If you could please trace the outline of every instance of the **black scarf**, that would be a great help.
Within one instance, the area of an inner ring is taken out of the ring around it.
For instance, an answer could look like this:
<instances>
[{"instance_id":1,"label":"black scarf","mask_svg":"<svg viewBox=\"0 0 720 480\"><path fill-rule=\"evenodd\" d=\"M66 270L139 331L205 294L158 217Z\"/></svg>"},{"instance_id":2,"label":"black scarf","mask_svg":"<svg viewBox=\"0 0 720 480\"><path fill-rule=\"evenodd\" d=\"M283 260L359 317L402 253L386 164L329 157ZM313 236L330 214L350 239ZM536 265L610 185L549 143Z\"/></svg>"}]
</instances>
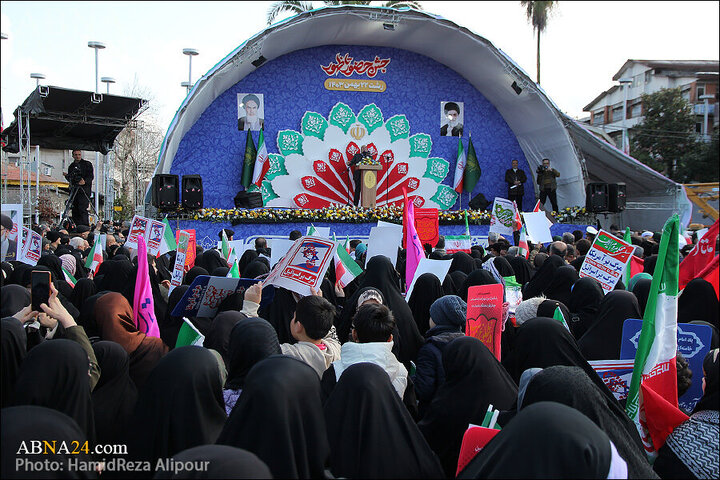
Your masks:
<instances>
[{"instance_id":1,"label":"black scarf","mask_svg":"<svg viewBox=\"0 0 720 480\"><path fill-rule=\"evenodd\" d=\"M465 301L467 302L468 292L469 288L473 286L497 284L497 280L490 271L483 269L479 269L472 272L464 281L458 295Z\"/></svg>"},{"instance_id":2,"label":"black scarf","mask_svg":"<svg viewBox=\"0 0 720 480\"><path fill-rule=\"evenodd\" d=\"M577 271L571 265L566 265L558 268L552 280L548 286L544 291L545 296L550 299L555 300L567 305L571 295L571 289L573 285L579 278Z\"/></svg>"},{"instance_id":3,"label":"black scarf","mask_svg":"<svg viewBox=\"0 0 720 480\"><path fill-rule=\"evenodd\" d=\"M695 320L700 320L708 322L720 329L720 322L718 308L719 304L717 295L711 283L701 278L697 278L690 281L684 289L678 300L678 323L688 323Z\"/></svg>"},{"instance_id":4,"label":"black scarf","mask_svg":"<svg viewBox=\"0 0 720 480\"><path fill-rule=\"evenodd\" d=\"M190 288L189 285L180 285L173 289L169 296L166 312L164 317L158 318L158 325L161 338L166 345L170 348L174 348L177 341L177 337L180 329L183 323L183 316L174 316L171 314L187 290Z\"/></svg>"},{"instance_id":5,"label":"black scarf","mask_svg":"<svg viewBox=\"0 0 720 480\"><path fill-rule=\"evenodd\" d=\"M88 374L89 362L87 354L79 344L71 340L58 339L44 342L32 349L21 366L15 388L14 405L37 405L55 409L70 416L79 426L91 442L95 440L95 430L89 378Z\"/></svg>"},{"instance_id":6,"label":"black scarf","mask_svg":"<svg viewBox=\"0 0 720 480\"><path fill-rule=\"evenodd\" d=\"M83 446L86 440L90 440L74 420L67 415L51 408L30 405L3 408L0 417L2 436L2 461L0 465L0 476L4 479L27 478L66 479L83 478L98 478L95 472L84 472L78 469L69 469L70 460L84 464L94 459L80 450L79 454L61 453L59 449L56 454L49 453L43 455L23 454L16 454L23 441L29 447L29 440L41 440L56 441L57 447L63 444L68 446L68 450L72 451L75 445ZM57 462L59 469L32 473L16 468L16 460L32 462L37 462L40 456L43 462Z\"/></svg>"},{"instance_id":7,"label":"black scarf","mask_svg":"<svg viewBox=\"0 0 720 480\"><path fill-rule=\"evenodd\" d=\"M636 297L630 292L623 290L614 290L605 295L599 307L596 321L578 341L579 350L587 360L615 360L620 359L620 353L622 337L622 330L624 321L629 318L642 319L640 311Z\"/></svg>"},{"instance_id":8,"label":"black scarf","mask_svg":"<svg viewBox=\"0 0 720 480\"><path fill-rule=\"evenodd\" d=\"M452 261L449 272L460 271L468 275L476 269L475 260L470 255L465 252L460 251L452 254Z\"/></svg>"},{"instance_id":9,"label":"black scarf","mask_svg":"<svg viewBox=\"0 0 720 480\"><path fill-rule=\"evenodd\" d=\"M512 268L514 272L516 279L517 283L524 286L531 279L533 272L532 268L528 260L522 256L514 256L507 259Z\"/></svg>"},{"instance_id":10,"label":"black scarf","mask_svg":"<svg viewBox=\"0 0 720 480\"><path fill-rule=\"evenodd\" d=\"M718 410L719 406L719 384L718 377L719 373L718 366L719 359L718 350L715 349L708 352L705 357L703 363L703 367L705 378L705 392L694 408L693 413L699 412L705 410Z\"/></svg>"},{"instance_id":11,"label":"black scarf","mask_svg":"<svg viewBox=\"0 0 720 480\"><path fill-rule=\"evenodd\" d=\"M27 288L16 284L8 284L0 288L0 315L2 318L11 317L21 311L22 309L31 304L31 295Z\"/></svg>"},{"instance_id":12,"label":"black scarf","mask_svg":"<svg viewBox=\"0 0 720 480\"><path fill-rule=\"evenodd\" d=\"M569 325L574 336L577 339L581 338L584 334L596 320L599 306L604 297L604 293L598 281L590 277L582 277L573 285L567 306L572 316L572 320Z\"/></svg>"},{"instance_id":13,"label":"black scarf","mask_svg":"<svg viewBox=\"0 0 720 480\"><path fill-rule=\"evenodd\" d=\"M429 446L393 387L386 372L378 366L370 363L358 363L349 367L344 371L325 404L324 410L329 442L331 446L330 469L335 476L350 478L439 478L444 475L438 459Z\"/></svg>"},{"instance_id":14,"label":"black scarf","mask_svg":"<svg viewBox=\"0 0 720 480\"><path fill-rule=\"evenodd\" d=\"M622 409L618 409L616 402L610 402L579 367L554 366L546 368L532 377L525 392L521 411L530 405L540 402L558 402L573 408L588 417L609 437L628 466L628 478L658 478L648 461L644 450L639 444L640 440L636 426Z\"/></svg>"},{"instance_id":15,"label":"black scarf","mask_svg":"<svg viewBox=\"0 0 720 480\"><path fill-rule=\"evenodd\" d=\"M610 469L612 456L609 437L583 414L574 409L555 402L540 402L520 411L513 421L482 449L459 474L457 478L566 478L606 478Z\"/></svg>"},{"instance_id":16,"label":"black scarf","mask_svg":"<svg viewBox=\"0 0 720 480\"><path fill-rule=\"evenodd\" d=\"M170 457L187 448L215 442L226 418L218 360L208 349L196 346L184 346L171 351L160 360L140 389L136 406L129 423L128 442L129 459L150 461L154 468L157 459Z\"/></svg>"},{"instance_id":17,"label":"black scarf","mask_svg":"<svg viewBox=\"0 0 720 480\"><path fill-rule=\"evenodd\" d=\"M80 278L73 289L70 298L70 300L77 309L82 313L82 308L84 301L97 293L97 289L93 280L86 278Z\"/></svg>"},{"instance_id":18,"label":"black scarf","mask_svg":"<svg viewBox=\"0 0 720 480\"><path fill-rule=\"evenodd\" d=\"M652 282L652 280L643 278L637 281L633 287L632 292L636 297L638 301L639 310L643 315L647 304L649 295Z\"/></svg>"},{"instance_id":19,"label":"black scarf","mask_svg":"<svg viewBox=\"0 0 720 480\"><path fill-rule=\"evenodd\" d=\"M430 405L428 412L418 425L429 444L438 455L447 476L454 476L463 435L470 423L481 424L489 404L493 404L495 408L506 409L511 407L517 396L517 386L502 366L481 341L473 337L460 337L450 342L443 351L442 361L445 372L445 383L440 386Z\"/></svg>"},{"instance_id":20,"label":"black scarf","mask_svg":"<svg viewBox=\"0 0 720 480\"><path fill-rule=\"evenodd\" d=\"M446 295L455 295L460 296L460 293L463 283L467 277L467 275L460 271L448 273L442 283L443 291Z\"/></svg>"},{"instance_id":21,"label":"black scarf","mask_svg":"<svg viewBox=\"0 0 720 480\"><path fill-rule=\"evenodd\" d=\"M204 251L200 257L196 259L195 265L204 268L206 271L211 272L217 268L221 267L228 268L228 264L222 257L219 251L214 249L210 249L205 251Z\"/></svg>"},{"instance_id":22,"label":"black scarf","mask_svg":"<svg viewBox=\"0 0 720 480\"><path fill-rule=\"evenodd\" d=\"M502 256L498 256L493 258L493 263L499 274L503 277L514 276L515 274L513 269L506 257Z\"/></svg>"},{"instance_id":23,"label":"black scarf","mask_svg":"<svg viewBox=\"0 0 720 480\"><path fill-rule=\"evenodd\" d=\"M92 394L92 398L98 443L118 443L121 439L122 430L129 420L137 400L137 389L129 374L129 358L127 353L119 344L109 341L98 341L92 345L101 371L101 376Z\"/></svg>"},{"instance_id":24,"label":"black scarf","mask_svg":"<svg viewBox=\"0 0 720 480\"><path fill-rule=\"evenodd\" d=\"M566 265L563 259L556 255L551 255L545 260L533 276L531 280L526 284L523 290L523 299L529 299L541 295L549 286L555 277L557 270L561 267Z\"/></svg>"},{"instance_id":25,"label":"black scarf","mask_svg":"<svg viewBox=\"0 0 720 480\"><path fill-rule=\"evenodd\" d=\"M417 279L412 293L409 299L408 303L419 331L424 336L429 328L430 307L436 300L444 295L443 287L435 274L429 273L424 273Z\"/></svg>"},{"instance_id":26,"label":"black scarf","mask_svg":"<svg viewBox=\"0 0 720 480\"><path fill-rule=\"evenodd\" d=\"M279 343L289 343L293 344L297 342L291 334L289 324L294 314L297 302L293 292L281 287L275 287L275 292L273 301L262 307L257 311L260 317L267 320L274 328L277 334Z\"/></svg>"},{"instance_id":27,"label":"black scarf","mask_svg":"<svg viewBox=\"0 0 720 480\"><path fill-rule=\"evenodd\" d=\"M2 398L2 409L11 405L12 396L19 373L20 367L27 354L27 337L26 332L19 320L12 317L2 318L2 334L0 338L2 343L1 352L1 361L0 365L2 382L1 390Z\"/></svg>"},{"instance_id":28,"label":"black scarf","mask_svg":"<svg viewBox=\"0 0 720 480\"><path fill-rule=\"evenodd\" d=\"M204 347L216 350L222 357L226 365L229 363L229 355L228 348L230 340L230 334L234 326L241 320L247 318L246 315L236 311L228 311L217 314L212 321L210 328L204 342Z\"/></svg>"},{"instance_id":29,"label":"black scarf","mask_svg":"<svg viewBox=\"0 0 720 480\"><path fill-rule=\"evenodd\" d=\"M232 328L228 345L228 359L226 363L228 373L225 388L235 390L243 388L247 374L255 364L272 355L280 354L281 350L275 330L267 321L261 318L250 318L240 319Z\"/></svg>"},{"instance_id":30,"label":"black scarf","mask_svg":"<svg viewBox=\"0 0 720 480\"><path fill-rule=\"evenodd\" d=\"M328 442L322 407L320 381L316 372L307 364L299 360L281 355L277 355L265 359L255 365L247 376L240 396L216 443L242 448L254 453L268 465L275 478L322 478L330 450Z\"/></svg>"}]
</instances>

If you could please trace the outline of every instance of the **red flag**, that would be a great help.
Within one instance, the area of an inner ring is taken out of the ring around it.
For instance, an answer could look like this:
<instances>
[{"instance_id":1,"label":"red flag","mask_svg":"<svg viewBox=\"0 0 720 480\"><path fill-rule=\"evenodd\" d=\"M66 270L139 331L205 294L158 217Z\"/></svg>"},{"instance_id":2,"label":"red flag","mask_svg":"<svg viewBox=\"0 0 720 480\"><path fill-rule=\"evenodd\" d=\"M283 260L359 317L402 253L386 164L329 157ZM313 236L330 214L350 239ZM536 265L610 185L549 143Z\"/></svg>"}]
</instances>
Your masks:
<instances>
[{"instance_id":1,"label":"red flag","mask_svg":"<svg viewBox=\"0 0 720 480\"><path fill-rule=\"evenodd\" d=\"M641 388L643 399L643 406L646 425L651 437L654 449L658 451L664 444L668 435L679 425L690 418L680 410L677 406L669 402L646 384L649 382L642 382Z\"/></svg>"},{"instance_id":2,"label":"red flag","mask_svg":"<svg viewBox=\"0 0 720 480\"><path fill-rule=\"evenodd\" d=\"M644 268L644 260L640 258L633 255L631 258L630 267L630 277L643 272Z\"/></svg>"},{"instance_id":3,"label":"red flag","mask_svg":"<svg viewBox=\"0 0 720 480\"><path fill-rule=\"evenodd\" d=\"M539 212L541 209L541 204L540 200L538 200L533 210L533 212Z\"/></svg>"},{"instance_id":4,"label":"red flag","mask_svg":"<svg viewBox=\"0 0 720 480\"><path fill-rule=\"evenodd\" d=\"M707 267L697 274L697 278L702 278L712 284L715 290L717 296L720 297L719 276L719 259L720 257L716 255Z\"/></svg>"},{"instance_id":5,"label":"red flag","mask_svg":"<svg viewBox=\"0 0 720 480\"><path fill-rule=\"evenodd\" d=\"M514 231L520 231L522 228L522 221L520 215L520 213L517 206L516 201L513 201L514 213Z\"/></svg>"},{"instance_id":6,"label":"red flag","mask_svg":"<svg viewBox=\"0 0 720 480\"><path fill-rule=\"evenodd\" d=\"M684 260L680 263L679 270L678 289L682 290L692 279L697 278L699 273L712 261L715 254L715 246L718 233L720 220L716 220L714 224L709 229Z\"/></svg>"}]
</instances>

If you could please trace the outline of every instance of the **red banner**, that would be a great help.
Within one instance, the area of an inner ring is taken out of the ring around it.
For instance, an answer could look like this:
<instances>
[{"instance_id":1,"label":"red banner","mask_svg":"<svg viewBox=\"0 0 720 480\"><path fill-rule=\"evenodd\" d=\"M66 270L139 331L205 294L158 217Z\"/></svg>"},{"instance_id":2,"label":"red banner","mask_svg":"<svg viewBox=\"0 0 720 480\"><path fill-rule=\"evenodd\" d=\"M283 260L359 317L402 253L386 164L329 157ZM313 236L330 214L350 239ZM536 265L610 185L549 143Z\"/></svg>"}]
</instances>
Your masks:
<instances>
[{"instance_id":1,"label":"red banner","mask_svg":"<svg viewBox=\"0 0 720 480\"><path fill-rule=\"evenodd\" d=\"M437 208L415 208L415 225L419 239L424 246L427 243L434 247L437 243L439 239L439 213Z\"/></svg>"},{"instance_id":2,"label":"red banner","mask_svg":"<svg viewBox=\"0 0 720 480\"><path fill-rule=\"evenodd\" d=\"M480 339L500 362L501 356L501 345L503 302L503 286L499 284L472 286L468 291L466 335Z\"/></svg>"}]
</instances>

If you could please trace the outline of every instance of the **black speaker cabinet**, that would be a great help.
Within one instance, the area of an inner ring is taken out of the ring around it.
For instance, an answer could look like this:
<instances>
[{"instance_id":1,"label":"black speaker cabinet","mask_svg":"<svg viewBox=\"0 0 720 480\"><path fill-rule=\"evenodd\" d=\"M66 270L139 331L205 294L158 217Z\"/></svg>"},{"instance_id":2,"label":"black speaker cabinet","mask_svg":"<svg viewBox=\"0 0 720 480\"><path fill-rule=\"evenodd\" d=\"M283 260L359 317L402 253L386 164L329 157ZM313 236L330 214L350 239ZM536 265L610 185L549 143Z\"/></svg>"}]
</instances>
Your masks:
<instances>
[{"instance_id":1,"label":"black speaker cabinet","mask_svg":"<svg viewBox=\"0 0 720 480\"><path fill-rule=\"evenodd\" d=\"M234 201L235 207L238 208L250 209L263 207L262 193L258 192L253 192L241 191L235 196Z\"/></svg>"},{"instance_id":2,"label":"black speaker cabinet","mask_svg":"<svg viewBox=\"0 0 720 480\"><path fill-rule=\"evenodd\" d=\"M483 193L479 193L469 201L469 207L474 210L486 210L490 202L486 198Z\"/></svg>"},{"instance_id":3,"label":"black speaker cabinet","mask_svg":"<svg viewBox=\"0 0 720 480\"><path fill-rule=\"evenodd\" d=\"M601 212L607 212L609 209L609 203L608 199L609 195L608 183L589 183L586 188L586 208L588 211L596 213Z\"/></svg>"},{"instance_id":4,"label":"black speaker cabinet","mask_svg":"<svg viewBox=\"0 0 720 480\"><path fill-rule=\"evenodd\" d=\"M178 175L158 174L153 177L152 184L151 201L153 206L159 209L177 209L179 202L179 179Z\"/></svg>"},{"instance_id":5,"label":"black speaker cabinet","mask_svg":"<svg viewBox=\"0 0 720 480\"><path fill-rule=\"evenodd\" d=\"M616 213L623 211L626 207L626 183L613 183L609 185L609 211Z\"/></svg>"},{"instance_id":6,"label":"black speaker cabinet","mask_svg":"<svg viewBox=\"0 0 720 480\"><path fill-rule=\"evenodd\" d=\"M203 208L203 192L202 177L199 175L184 175L182 178L182 205L184 208L194 210Z\"/></svg>"}]
</instances>

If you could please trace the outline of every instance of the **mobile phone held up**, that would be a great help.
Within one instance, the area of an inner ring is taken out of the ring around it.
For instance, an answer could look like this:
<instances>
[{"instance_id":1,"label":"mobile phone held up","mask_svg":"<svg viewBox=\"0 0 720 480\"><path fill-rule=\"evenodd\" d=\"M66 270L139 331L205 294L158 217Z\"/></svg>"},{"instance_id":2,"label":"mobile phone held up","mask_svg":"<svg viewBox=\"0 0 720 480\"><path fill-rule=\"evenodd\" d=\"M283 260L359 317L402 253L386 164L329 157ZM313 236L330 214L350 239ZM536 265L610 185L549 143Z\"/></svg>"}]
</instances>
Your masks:
<instances>
[{"instance_id":1,"label":"mobile phone held up","mask_svg":"<svg viewBox=\"0 0 720 480\"><path fill-rule=\"evenodd\" d=\"M31 271L31 295L32 309L33 311L42 312L40 305L44 303L48 304L50 293L51 272L45 271Z\"/></svg>"}]
</instances>

